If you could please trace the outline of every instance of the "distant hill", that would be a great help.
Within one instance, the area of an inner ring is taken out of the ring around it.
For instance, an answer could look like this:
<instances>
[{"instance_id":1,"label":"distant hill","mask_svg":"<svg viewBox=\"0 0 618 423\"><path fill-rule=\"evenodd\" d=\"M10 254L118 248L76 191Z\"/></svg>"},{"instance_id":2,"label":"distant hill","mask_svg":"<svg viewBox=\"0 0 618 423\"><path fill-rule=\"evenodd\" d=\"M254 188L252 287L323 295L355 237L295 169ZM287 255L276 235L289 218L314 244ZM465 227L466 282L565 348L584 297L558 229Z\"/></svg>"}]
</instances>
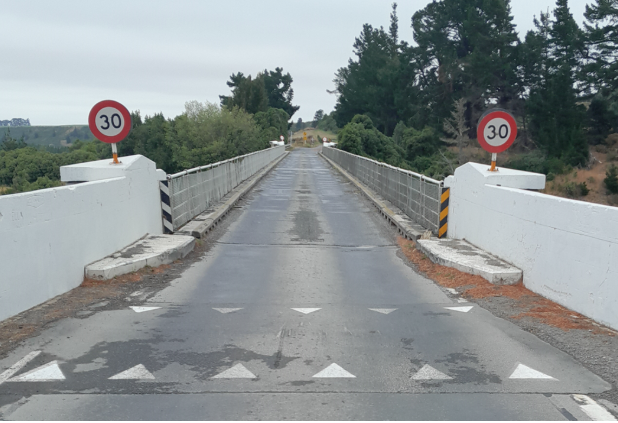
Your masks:
<instances>
[{"instance_id":1,"label":"distant hill","mask_svg":"<svg viewBox=\"0 0 618 423\"><path fill-rule=\"evenodd\" d=\"M60 147L68 147L76 140L88 141L95 138L89 129L88 125L68 125L66 126L34 126L12 127L0 127L0 142L4 137L6 132L10 129L11 137L19 140L23 136L26 143L32 145L36 145Z\"/></svg>"}]
</instances>

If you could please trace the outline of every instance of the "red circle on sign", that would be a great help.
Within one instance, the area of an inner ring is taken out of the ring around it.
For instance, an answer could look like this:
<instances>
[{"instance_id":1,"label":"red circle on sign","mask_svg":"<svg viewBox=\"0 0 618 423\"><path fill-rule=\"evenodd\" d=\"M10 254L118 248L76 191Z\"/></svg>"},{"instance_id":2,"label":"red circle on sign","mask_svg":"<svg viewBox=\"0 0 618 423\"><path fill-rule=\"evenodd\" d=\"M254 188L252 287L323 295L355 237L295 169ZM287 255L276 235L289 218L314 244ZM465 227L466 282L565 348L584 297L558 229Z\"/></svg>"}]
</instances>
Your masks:
<instances>
[{"instance_id":1,"label":"red circle on sign","mask_svg":"<svg viewBox=\"0 0 618 423\"><path fill-rule=\"evenodd\" d=\"M511 114L505 111L493 111L482 117L477 128L477 138L479 143L483 149L491 153L499 153L508 149L513 143L517 136L517 127L515 119ZM509 125L510 134L507 140L503 144L496 146L490 145L485 138L485 130L489 122L497 118L505 120Z\"/></svg>"},{"instance_id":2,"label":"red circle on sign","mask_svg":"<svg viewBox=\"0 0 618 423\"><path fill-rule=\"evenodd\" d=\"M132 124L130 112L122 104L112 100L105 100L96 104L90 111L88 121L90 130L96 138L103 142L110 143L116 143L126 138L130 131ZM123 126L118 134L111 136L105 134L98 128L96 120L97 114L104 108L112 108L117 110L122 115L123 121Z\"/></svg>"}]
</instances>

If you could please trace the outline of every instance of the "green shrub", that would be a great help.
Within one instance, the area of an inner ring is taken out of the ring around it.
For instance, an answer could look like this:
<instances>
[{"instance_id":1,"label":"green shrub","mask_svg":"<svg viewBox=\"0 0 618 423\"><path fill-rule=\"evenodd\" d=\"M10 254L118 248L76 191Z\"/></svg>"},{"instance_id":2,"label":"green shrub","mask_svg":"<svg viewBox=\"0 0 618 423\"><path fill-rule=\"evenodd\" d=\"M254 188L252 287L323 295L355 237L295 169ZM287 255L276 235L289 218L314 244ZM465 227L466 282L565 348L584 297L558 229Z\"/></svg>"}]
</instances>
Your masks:
<instances>
[{"instance_id":1,"label":"green shrub","mask_svg":"<svg viewBox=\"0 0 618 423\"><path fill-rule=\"evenodd\" d=\"M606 172L606 178L604 179L604 183L608 191L613 194L618 194L618 167L612 165Z\"/></svg>"}]
</instances>

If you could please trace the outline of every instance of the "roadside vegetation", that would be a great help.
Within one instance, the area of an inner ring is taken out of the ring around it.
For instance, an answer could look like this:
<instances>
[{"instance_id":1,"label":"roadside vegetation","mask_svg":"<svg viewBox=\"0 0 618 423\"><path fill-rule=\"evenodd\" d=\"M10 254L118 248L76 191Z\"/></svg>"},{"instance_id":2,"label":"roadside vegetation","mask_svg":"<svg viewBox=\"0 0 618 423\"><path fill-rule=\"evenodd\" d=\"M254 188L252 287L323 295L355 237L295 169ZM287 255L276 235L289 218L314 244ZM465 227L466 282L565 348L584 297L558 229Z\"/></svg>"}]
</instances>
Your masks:
<instances>
[{"instance_id":1,"label":"roadside vegetation","mask_svg":"<svg viewBox=\"0 0 618 423\"><path fill-rule=\"evenodd\" d=\"M468 161L488 161L490 156L480 149L476 140L476 125L483 112L494 107L506 109L517 118L519 136L512 148L499 156L499 165L547 174L548 178L548 193L616 205L613 170L617 155L618 105L618 3L614 0L591 0L586 9L584 26L580 28L573 18L567 0L557 0L553 11L539 13L534 21L535 29L525 34L516 33L509 0L436 0L412 16L412 29L416 46L399 40L399 23L397 5L393 4L389 29L375 28L366 23L354 43L354 58L335 74L336 107L331 115L338 127L338 148L439 178L452 174L456 167Z\"/></svg>"},{"instance_id":2,"label":"roadside vegetation","mask_svg":"<svg viewBox=\"0 0 618 423\"><path fill-rule=\"evenodd\" d=\"M232 75L228 84L232 90L231 96L221 96L222 105L192 101L186 103L184 113L172 119L166 118L161 114L142 117L139 111L132 112L132 131L126 139L118 144L119 156L141 154L156 162L158 167L170 173L223 160L269 147L269 142L288 132L288 121L298 108L291 103L293 98L292 77L278 68L274 71L259 72L256 78L246 77L241 73ZM59 147L32 144L27 142L28 127L7 128L0 138L0 195L60 186L60 166L103 159L111 159L111 145L92 139L88 134L86 139L75 138L69 143ZM21 137L14 136L13 132L21 132Z\"/></svg>"}]
</instances>

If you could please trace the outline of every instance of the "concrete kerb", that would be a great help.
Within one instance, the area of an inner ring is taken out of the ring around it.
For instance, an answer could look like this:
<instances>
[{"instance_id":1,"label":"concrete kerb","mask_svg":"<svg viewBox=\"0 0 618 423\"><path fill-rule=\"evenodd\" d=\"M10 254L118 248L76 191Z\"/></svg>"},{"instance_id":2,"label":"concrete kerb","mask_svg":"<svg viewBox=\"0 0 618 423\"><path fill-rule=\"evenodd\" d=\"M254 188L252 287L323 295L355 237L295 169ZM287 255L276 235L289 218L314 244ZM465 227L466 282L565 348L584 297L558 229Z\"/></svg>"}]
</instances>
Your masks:
<instances>
[{"instance_id":1,"label":"concrete kerb","mask_svg":"<svg viewBox=\"0 0 618 423\"><path fill-rule=\"evenodd\" d=\"M427 230L413 221L396 207L386 200L382 199L371 189L367 187L334 162L329 159L320 152L318 154L345 177L361 191L365 197L369 199L382 215L385 218L393 225L397 227L399 232L404 238L415 241L419 239Z\"/></svg>"},{"instance_id":2,"label":"concrete kerb","mask_svg":"<svg viewBox=\"0 0 618 423\"><path fill-rule=\"evenodd\" d=\"M86 266L85 269L85 276L92 279L105 280L136 271L146 266L155 267L165 264L169 264L188 255L195 248L195 238L186 236L168 235L151 235L144 238L113 254L103 259Z\"/></svg>"},{"instance_id":3,"label":"concrete kerb","mask_svg":"<svg viewBox=\"0 0 618 423\"><path fill-rule=\"evenodd\" d=\"M201 238L216 226L221 219L230 211L241 198L245 195L267 174L282 160L290 153L286 151L284 154L259 171L253 176L239 185L230 192L223 201L216 205L213 210L209 210L197 216L182 227L175 231L174 234L185 235L189 235L197 238Z\"/></svg>"}]
</instances>

